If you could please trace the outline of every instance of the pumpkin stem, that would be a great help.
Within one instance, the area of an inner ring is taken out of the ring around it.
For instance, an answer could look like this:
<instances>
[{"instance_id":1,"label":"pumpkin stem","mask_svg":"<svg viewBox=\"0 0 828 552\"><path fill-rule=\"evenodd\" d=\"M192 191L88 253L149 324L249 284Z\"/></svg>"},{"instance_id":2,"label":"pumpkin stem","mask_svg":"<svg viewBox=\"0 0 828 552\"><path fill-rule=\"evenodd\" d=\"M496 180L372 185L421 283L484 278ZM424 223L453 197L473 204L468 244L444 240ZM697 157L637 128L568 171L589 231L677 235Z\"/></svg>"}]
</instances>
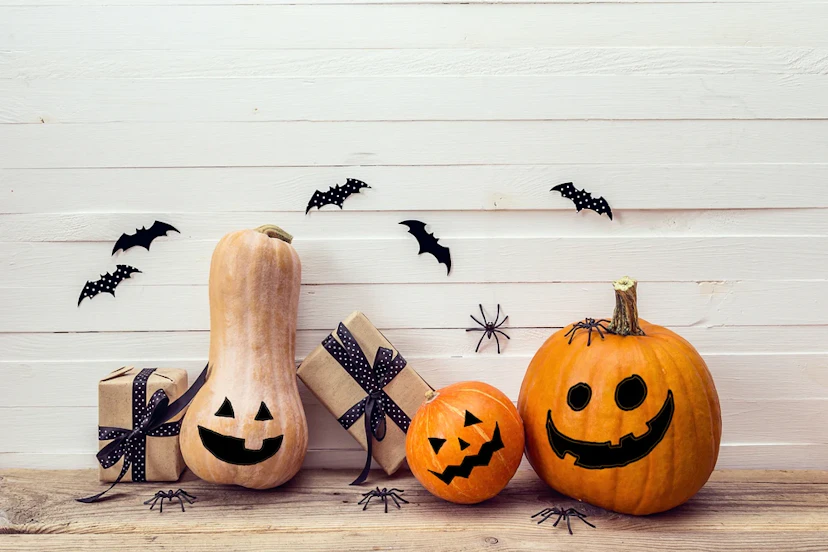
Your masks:
<instances>
[{"instance_id":1,"label":"pumpkin stem","mask_svg":"<svg viewBox=\"0 0 828 552\"><path fill-rule=\"evenodd\" d=\"M609 325L608 330L614 334L624 336L631 336L629 335L642 336L645 334L639 325L639 319L637 305L637 282L631 278L627 276L613 282L613 287L615 291L616 305L611 323Z\"/></svg>"},{"instance_id":2,"label":"pumpkin stem","mask_svg":"<svg viewBox=\"0 0 828 552\"><path fill-rule=\"evenodd\" d=\"M293 236L279 227L275 225L263 225L256 228L255 231L266 234L269 238L276 238L282 240L289 244L292 242Z\"/></svg>"},{"instance_id":3,"label":"pumpkin stem","mask_svg":"<svg viewBox=\"0 0 828 552\"><path fill-rule=\"evenodd\" d=\"M436 398L439 394L433 390L427 390L425 394L425 398L427 402L430 402Z\"/></svg>"}]
</instances>

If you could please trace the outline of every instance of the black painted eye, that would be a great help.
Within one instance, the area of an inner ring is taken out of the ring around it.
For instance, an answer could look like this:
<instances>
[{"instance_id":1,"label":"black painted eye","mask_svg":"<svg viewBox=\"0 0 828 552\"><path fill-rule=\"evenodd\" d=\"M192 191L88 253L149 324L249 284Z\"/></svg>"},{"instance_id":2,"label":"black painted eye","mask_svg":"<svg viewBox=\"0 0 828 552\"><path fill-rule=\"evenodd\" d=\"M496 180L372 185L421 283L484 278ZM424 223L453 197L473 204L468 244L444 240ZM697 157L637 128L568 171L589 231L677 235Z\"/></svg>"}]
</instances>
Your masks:
<instances>
[{"instance_id":1,"label":"black painted eye","mask_svg":"<svg viewBox=\"0 0 828 552\"><path fill-rule=\"evenodd\" d=\"M466 427L477 424L482 423L482 421L474 415L467 410L465 412L464 427Z\"/></svg>"},{"instance_id":2,"label":"black painted eye","mask_svg":"<svg viewBox=\"0 0 828 552\"><path fill-rule=\"evenodd\" d=\"M260 407L254 419L257 421L261 421L272 420L273 418L269 410L266 406L264 402L261 402Z\"/></svg>"},{"instance_id":3,"label":"black painted eye","mask_svg":"<svg viewBox=\"0 0 828 552\"><path fill-rule=\"evenodd\" d=\"M458 438L460 450L464 450L470 446L470 443L467 442L460 438Z\"/></svg>"},{"instance_id":4,"label":"black painted eye","mask_svg":"<svg viewBox=\"0 0 828 552\"><path fill-rule=\"evenodd\" d=\"M428 439L436 455L445 443L447 439L438 438L434 438L432 437Z\"/></svg>"},{"instance_id":5,"label":"black painted eye","mask_svg":"<svg viewBox=\"0 0 828 552\"><path fill-rule=\"evenodd\" d=\"M226 398L222 404L216 412L215 416L219 417L223 417L234 418L234 411L232 406L228 398Z\"/></svg>"},{"instance_id":6,"label":"black painted eye","mask_svg":"<svg viewBox=\"0 0 828 552\"><path fill-rule=\"evenodd\" d=\"M588 404L591 398L592 391L588 384L582 382L572 386L568 391L567 402L571 409L575 411L583 410Z\"/></svg>"},{"instance_id":7,"label":"black painted eye","mask_svg":"<svg viewBox=\"0 0 828 552\"><path fill-rule=\"evenodd\" d=\"M632 410L640 406L644 401L647 395L647 388L643 379L637 375L633 375L619 382L616 388L615 397L616 403L620 409L627 411Z\"/></svg>"}]
</instances>

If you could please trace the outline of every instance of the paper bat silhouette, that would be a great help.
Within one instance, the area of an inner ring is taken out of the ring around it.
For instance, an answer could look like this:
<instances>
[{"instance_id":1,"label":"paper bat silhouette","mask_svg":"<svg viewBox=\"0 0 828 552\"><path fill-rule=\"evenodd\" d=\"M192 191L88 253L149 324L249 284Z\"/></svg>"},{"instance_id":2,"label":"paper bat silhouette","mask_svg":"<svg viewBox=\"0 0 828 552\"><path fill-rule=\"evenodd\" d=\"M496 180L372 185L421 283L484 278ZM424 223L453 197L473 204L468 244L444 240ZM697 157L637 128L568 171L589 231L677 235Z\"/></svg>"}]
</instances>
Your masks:
<instances>
[{"instance_id":1,"label":"paper bat silhouette","mask_svg":"<svg viewBox=\"0 0 828 552\"><path fill-rule=\"evenodd\" d=\"M123 279L130 278L133 273L141 273L141 271L131 266L120 264L116 267L115 273L108 273L101 275L100 279L93 282L88 280L80 295L78 302L79 307L84 298L91 298L101 293L108 293L115 296L115 289Z\"/></svg>"},{"instance_id":2,"label":"paper bat silhouette","mask_svg":"<svg viewBox=\"0 0 828 552\"><path fill-rule=\"evenodd\" d=\"M417 240L420 248L418 254L429 253L436 258L438 262L447 266L447 276L451 271L451 258L449 248L443 246L438 243L439 239L434 237L433 233L428 233L425 229L426 224L417 220L407 220L399 223L405 225L409 228L408 232L412 234Z\"/></svg>"},{"instance_id":3,"label":"paper bat silhouette","mask_svg":"<svg viewBox=\"0 0 828 552\"><path fill-rule=\"evenodd\" d=\"M155 238L167 235L167 232L172 231L180 233L176 228L169 224L162 222L156 220L149 229L143 227L139 229L133 234L122 234L116 243L112 251L113 256L119 250L125 251L136 246L141 246L148 250Z\"/></svg>"},{"instance_id":4,"label":"paper bat silhouette","mask_svg":"<svg viewBox=\"0 0 828 552\"><path fill-rule=\"evenodd\" d=\"M606 213L611 221L613 217L611 209L608 203L603 197L593 198L590 192L583 190L577 190L571 181L553 187L550 191L556 191L560 192L562 196L573 201L577 210L588 209L596 212L600 215Z\"/></svg>"},{"instance_id":5,"label":"paper bat silhouette","mask_svg":"<svg viewBox=\"0 0 828 552\"><path fill-rule=\"evenodd\" d=\"M325 205L333 204L338 205L341 210L345 199L354 193L359 193L362 188L372 188L364 182L356 179L348 178L343 186L336 185L335 187L330 187L328 191L324 192L317 190L315 191L306 208L306 215L314 206L318 209Z\"/></svg>"}]
</instances>

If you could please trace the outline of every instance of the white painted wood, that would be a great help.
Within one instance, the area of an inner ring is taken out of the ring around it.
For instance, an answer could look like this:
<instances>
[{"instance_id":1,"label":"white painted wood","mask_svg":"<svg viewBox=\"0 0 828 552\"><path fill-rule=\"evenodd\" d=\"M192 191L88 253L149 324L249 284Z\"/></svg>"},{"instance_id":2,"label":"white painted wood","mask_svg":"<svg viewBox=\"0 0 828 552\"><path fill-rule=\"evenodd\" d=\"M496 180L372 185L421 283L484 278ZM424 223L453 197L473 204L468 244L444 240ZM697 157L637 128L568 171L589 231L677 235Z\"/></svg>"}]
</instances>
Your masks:
<instances>
[{"instance_id":1,"label":"white painted wood","mask_svg":"<svg viewBox=\"0 0 828 552\"><path fill-rule=\"evenodd\" d=\"M581 319L585 316L610 316L614 301L611 287L605 283L480 283L476 284L367 284L303 286L300 297L299 329L332 330L340 320L356 309L361 309L378 328L468 328L470 315L482 301L490 313L498 302L508 309L510 327L550 327ZM118 287L117 299L105 294L76 306L81 287L0 288L0 301L5 311L0 321L0 332L114 331L205 330L209 328L207 286L142 286L127 282ZM639 294L642 317L670 326L751 325L828 325L826 280L794 282L730 282L642 283Z\"/></svg>"},{"instance_id":2,"label":"white painted wood","mask_svg":"<svg viewBox=\"0 0 828 552\"><path fill-rule=\"evenodd\" d=\"M88 7L84 6L20 7L2 7L0 34L0 50L118 49L199 49L410 48L498 48L572 46L759 46L828 46L823 23L828 17L828 5L821 3L796 3L704 4L642 4L566 3L523 5L310 5L268 6L260 5L187 7L177 5Z\"/></svg>"},{"instance_id":3,"label":"white painted wood","mask_svg":"<svg viewBox=\"0 0 828 552\"><path fill-rule=\"evenodd\" d=\"M0 215L0 242L114 242L122 233L149 226L156 220L173 221L182 233L181 238L218 241L224 234L242 228L255 228L263 221L275 221L303 239L325 239L331 236L346 236L350 239L367 239L377 236L377 229L395 228L401 220L414 218L428 221L433 228L439 228L441 239L461 237L502 237L525 238L548 237L655 237L792 236L828 236L828 209L736 209L659 211L655 210L625 210L616 214L611 224L606 217L589 212L577 214L553 193L545 198L555 210L508 211L499 209L486 213L472 210L458 211L358 211L363 205L376 203L386 195L366 190L370 196L349 198L347 211L331 206L307 216L302 211L203 213L33 213ZM492 202L510 203L505 194ZM457 197L458 204L468 199Z\"/></svg>"},{"instance_id":4,"label":"white painted wood","mask_svg":"<svg viewBox=\"0 0 828 552\"><path fill-rule=\"evenodd\" d=\"M122 363L184 366L194 375L206 360L208 341L207 269L214 242L228 231L274 221L294 232L304 268L297 349L298 362L352 310L362 309L430 382L438 387L460 379L488 380L515 399L525 366L549 334L571 320L609 314L614 298L607 282L627 272L641 279L641 315L674 328L702 351L716 379L726 419L720 467L827 468L828 348L828 240L828 105L824 91L828 72L827 2L652 1L374 0L180 0L171 5L155 0L0 0L0 380L0 466L93 467L96 380ZM305 389L301 390L311 419L312 449L306 465L360 467L365 456ZM491 342L474 355L479 333L464 332L479 302L505 307L512 338L498 357ZM397 222L422 218L452 251L454 270L449 278L432 257L416 255L416 243ZM173 222L182 230L144 250L108 255L117 236L157 219ZM145 270L108 295L75 306L83 282L123 261ZM331 207L303 215L310 195L350 177L363 179L374 187L348 200L343 211ZM549 188L567 180L609 199L616 219L578 212Z\"/></svg>"},{"instance_id":5,"label":"white painted wood","mask_svg":"<svg viewBox=\"0 0 828 552\"><path fill-rule=\"evenodd\" d=\"M200 359L149 361L143 359L124 357L117 364L110 361L58 361L23 363L15 362L0 362L0 374L5 384L0 391L0 406L5 407L81 407L96 407L98 398L97 383L102 377L123 365L186 368L192 382L206 365L206 354ZM707 354L705 359L715 380L720 399L725 402L735 399L755 400L770 399L820 399L828 395L828 354ZM475 355L474 350L477 339L469 339L470 343L462 351L463 356L428 358L404 355L407 361L433 387L439 389L457 381L480 380L495 386L516 401L524 374L532 356L496 355L494 342L485 344L481 354ZM317 400L304 386L300 385L303 404L319 404ZM780 373L780 367L784 367L784 377Z\"/></svg>"},{"instance_id":6,"label":"white painted wood","mask_svg":"<svg viewBox=\"0 0 828 552\"><path fill-rule=\"evenodd\" d=\"M707 163L823 163L828 156L828 121L756 121L539 121L445 122L367 122L315 123L310 122L236 123L131 123L55 125L0 125L0 142L6 145L0 168L165 167L202 166L251 166L388 165L615 163L696 164L701 158Z\"/></svg>"},{"instance_id":7,"label":"white painted wood","mask_svg":"<svg viewBox=\"0 0 828 552\"><path fill-rule=\"evenodd\" d=\"M66 170L0 169L0 213L93 213L103 218L78 221L92 229L101 227L108 213L154 213L163 205L169 217L176 213L291 211L303 213L314 191L345 182L346 177L360 178L373 187L349 198L343 209L347 211L500 210L520 210L565 211L574 222L573 204L549 189L558 183L572 181L605 197L615 212L613 224L591 212L579 213L577 229L587 223L611 233L616 225L627 224L626 210L828 208L828 187L820 185L828 179L828 164L693 164L671 165L641 164L561 164L554 165L500 166L344 166L340 167L198 168L71 169ZM290 223L313 227L340 211L333 205L308 215L291 218ZM137 222L145 225L143 218L123 217L123 222L102 240L113 240ZM765 232L744 231L748 234L769 234L785 230L784 225L769 225ZM59 226L50 232L57 236L66 230ZM677 212L659 213L670 218ZM818 232L824 223L813 226Z\"/></svg>"},{"instance_id":8,"label":"white painted wood","mask_svg":"<svg viewBox=\"0 0 828 552\"><path fill-rule=\"evenodd\" d=\"M508 282L607 282L619 277L618 272L648 275L648 281L663 281L767 279L772 280L795 279L812 267L814 257L828 257L828 237L652 237L470 238L443 238L439 243L451 249L451 273L431 255L416 256L419 250L417 242L404 225L394 224L375 229L380 239L294 239L294 247L303 259L302 281L306 284L419 283ZM0 246L0 285L7 287L78 286L78 296L84 283L114 269L116 263L134 266L143 271L118 287L118 292L131 286L198 285L207 283L210 257L215 246L215 240L173 239L166 241L157 240L151 252L138 247L111 257L114 242L28 243L5 243ZM442 229L430 224L426 229L440 238Z\"/></svg>"},{"instance_id":9,"label":"white painted wood","mask_svg":"<svg viewBox=\"0 0 828 552\"><path fill-rule=\"evenodd\" d=\"M68 80L0 80L0 97L7 98L0 107L0 123L32 123L254 121L549 120L580 119L828 119L827 75L803 75L794 81L774 75L658 76L601 75L554 76L550 77L421 77L313 78L301 77L258 79Z\"/></svg>"},{"instance_id":10,"label":"white painted wood","mask_svg":"<svg viewBox=\"0 0 828 552\"><path fill-rule=\"evenodd\" d=\"M0 346L4 361L25 364L59 361L109 362L111 366L141 360L154 365L206 359L209 343L209 332L205 330L164 332L158 331L124 332L107 331L83 333L0 333ZM671 328L693 344L702 355L721 354L783 354L828 353L828 325L810 326L748 326L696 325ZM398 329L381 327L384 335L407 356L417 355L435 358L447 358L472 351L481 335L465 332L464 328L444 329ZM508 332L512 339L503 347L503 356L518 356L531 357L548 337L559 328L510 328ZM330 333L331 329L299 330L297 334L296 358L299 362ZM492 347L487 346L485 355L492 354ZM469 312L473 311L475 305L469 305Z\"/></svg>"},{"instance_id":11,"label":"white painted wood","mask_svg":"<svg viewBox=\"0 0 828 552\"><path fill-rule=\"evenodd\" d=\"M720 75L724 74L767 75L824 75L828 67L828 49L811 47L594 47L586 44L582 47L487 49L442 49L428 48L412 50L384 49L230 50L122 50L0 51L0 74L7 78L48 79L239 78L287 77L445 76L572 75Z\"/></svg>"},{"instance_id":12,"label":"white painted wood","mask_svg":"<svg viewBox=\"0 0 828 552\"><path fill-rule=\"evenodd\" d=\"M828 445L828 429L822 424L787 424L785 417L794 412L804 420L820 420L828 416L828 398L792 400L755 400L732 399L722 404L723 426L723 443L730 444L777 443L782 442L801 445ZM97 451L97 427L98 412L96 407L69 407L25 408L11 407L1 409L0 432L4 437L2 446L5 452L45 453L50 451L81 452L92 454ZM345 432L334 417L321 405L304 404L309 427L309 449L324 448L350 450L355 448L353 438ZM815 463L823 465L824 459L816 459ZM646 426L642 424L642 433L646 431Z\"/></svg>"}]
</instances>

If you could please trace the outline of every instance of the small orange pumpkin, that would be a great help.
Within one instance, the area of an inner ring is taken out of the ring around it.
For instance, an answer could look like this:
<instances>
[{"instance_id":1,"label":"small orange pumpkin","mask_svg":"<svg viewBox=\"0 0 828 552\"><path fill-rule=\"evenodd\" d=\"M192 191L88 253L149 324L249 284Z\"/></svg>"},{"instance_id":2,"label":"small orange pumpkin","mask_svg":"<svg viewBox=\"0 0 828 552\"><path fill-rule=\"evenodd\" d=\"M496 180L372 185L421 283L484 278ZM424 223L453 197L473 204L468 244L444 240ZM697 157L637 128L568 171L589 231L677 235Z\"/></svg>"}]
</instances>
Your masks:
<instances>
[{"instance_id":1,"label":"small orange pumpkin","mask_svg":"<svg viewBox=\"0 0 828 552\"><path fill-rule=\"evenodd\" d=\"M409 467L420 483L433 494L448 501L464 504L478 503L497 495L513 477L521 461L524 444L523 424L513 403L499 390L485 383L472 381L456 383L426 395L426 401L418 410L411 422L406 439L406 450Z\"/></svg>"},{"instance_id":2,"label":"small orange pumpkin","mask_svg":"<svg viewBox=\"0 0 828 552\"><path fill-rule=\"evenodd\" d=\"M181 450L186 464L198 477L214 483L233 484L256 489L266 489L280 485L294 476L300 468L307 450L308 428L296 381L294 348L301 274L300 258L290 244L292 237L278 227L270 225L231 233L221 239L212 256L209 283L211 329L208 378L189 407L183 421L180 436Z\"/></svg>"},{"instance_id":3,"label":"small orange pumpkin","mask_svg":"<svg viewBox=\"0 0 828 552\"><path fill-rule=\"evenodd\" d=\"M638 319L636 282L628 277L614 282L616 307L612 321L588 319L568 326L552 335L537 352L527 369L517 405L526 426L526 455L539 476L555 490L588 503L623 513L642 515L668 510L688 500L706 483L717 461L721 435L720 406L714 383L703 359L688 342L670 330Z\"/></svg>"}]
</instances>

